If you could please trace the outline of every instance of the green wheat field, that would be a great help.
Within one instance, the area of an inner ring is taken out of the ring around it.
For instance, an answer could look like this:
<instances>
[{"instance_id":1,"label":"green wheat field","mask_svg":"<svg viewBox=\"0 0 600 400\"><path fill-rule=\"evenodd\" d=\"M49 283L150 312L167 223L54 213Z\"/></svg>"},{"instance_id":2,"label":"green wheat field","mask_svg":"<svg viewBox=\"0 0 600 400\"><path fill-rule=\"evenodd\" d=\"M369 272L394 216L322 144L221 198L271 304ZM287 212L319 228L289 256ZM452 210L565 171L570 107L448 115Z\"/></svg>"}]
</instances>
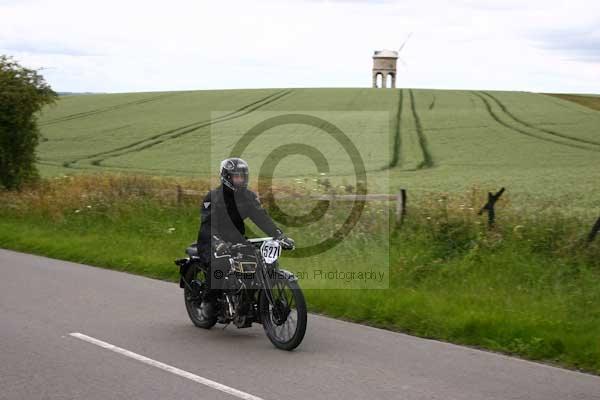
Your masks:
<instances>
[{"instance_id":1,"label":"green wheat field","mask_svg":"<svg viewBox=\"0 0 600 400\"><path fill-rule=\"evenodd\" d=\"M402 187L414 193L435 192L463 192L476 185L490 191L504 186L512 198L526 206L534 199L554 202L570 210L597 208L600 195L600 111L557 96L525 92L469 91L407 89L258 89L79 95L62 96L58 103L43 110L39 118L42 140L38 148L39 168L44 176L100 171L125 171L155 175L204 177L216 174L219 160L226 156L249 128L271 116L289 113L309 113L338 126L359 150L369 177L371 192L394 193ZM318 148L329 163L328 179L352 183L353 177L352 162L336 142L318 128L299 124L289 124L273 128L247 148L243 155L250 163L254 177L270 151L279 144L304 143ZM276 178L290 181L294 178L319 176L312 160L300 155L292 155L281 161Z\"/></svg>"}]
</instances>

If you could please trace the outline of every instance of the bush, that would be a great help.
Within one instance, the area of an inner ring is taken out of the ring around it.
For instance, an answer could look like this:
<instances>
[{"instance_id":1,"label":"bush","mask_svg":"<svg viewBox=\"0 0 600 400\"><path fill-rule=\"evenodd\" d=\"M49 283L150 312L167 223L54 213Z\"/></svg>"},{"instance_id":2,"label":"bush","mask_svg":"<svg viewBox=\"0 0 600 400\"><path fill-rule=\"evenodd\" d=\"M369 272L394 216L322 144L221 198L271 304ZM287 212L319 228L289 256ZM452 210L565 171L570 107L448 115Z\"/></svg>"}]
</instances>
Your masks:
<instances>
[{"instance_id":1,"label":"bush","mask_svg":"<svg viewBox=\"0 0 600 400\"><path fill-rule=\"evenodd\" d=\"M35 151L40 136L37 126L35 115L44 105L52 103L56 100L57 95L36 71L22 67L9 57L2 55L0 59L0 185L8 189L19 189L23 183L37 179L38 175L35 165Z\"/></svg>"}]
</instances>

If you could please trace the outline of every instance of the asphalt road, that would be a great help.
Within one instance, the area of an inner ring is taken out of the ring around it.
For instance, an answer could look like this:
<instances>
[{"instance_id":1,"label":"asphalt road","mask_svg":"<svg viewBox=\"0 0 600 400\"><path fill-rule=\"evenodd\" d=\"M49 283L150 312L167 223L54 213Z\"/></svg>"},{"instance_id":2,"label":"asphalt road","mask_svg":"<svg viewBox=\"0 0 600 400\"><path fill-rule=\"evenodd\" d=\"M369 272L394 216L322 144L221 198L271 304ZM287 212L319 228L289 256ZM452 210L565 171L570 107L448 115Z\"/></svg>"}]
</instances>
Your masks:
<instances>
[{"instance_id":1,"label":"asphalt road","mask_svg":"<svg viewBox=\"0 0 600 400\"><path fill-rule=\"evenodd\" d=\"M575 372L487 352L386 331L310 314L306 339L295 352L286 352L275 349L265 336L260 325L249 329L217 328L207 331L193 327L185 311L182 292L176 284L103 269L0 249L0 399L238 399L383 399L542 399L600 399L600 377Z\"/></svg>"}]
</instances>

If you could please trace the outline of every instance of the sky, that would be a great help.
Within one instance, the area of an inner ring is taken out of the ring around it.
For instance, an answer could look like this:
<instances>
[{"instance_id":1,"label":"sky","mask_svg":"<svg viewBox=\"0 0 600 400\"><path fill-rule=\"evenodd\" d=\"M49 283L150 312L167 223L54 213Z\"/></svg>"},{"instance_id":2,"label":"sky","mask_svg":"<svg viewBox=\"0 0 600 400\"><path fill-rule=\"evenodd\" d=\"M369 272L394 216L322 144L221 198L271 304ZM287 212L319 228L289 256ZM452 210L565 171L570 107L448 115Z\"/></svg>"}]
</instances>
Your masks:
<instances>
[{"instance_id":1,"label":"sky","mask_svg":"<svg viewBox=\"0 0 600 400\"><path fill-rule=\"evenodd\" d=\"M180 90L299 87L370 87L373 50L396 49L413 33L400 54L397 83L398 87L449 89L476 89L576 93L600 93L600 1L505 0L501 1L379 0L259 0L223 1L183 0L156 1L120 0L0 0L0 54L9 54L23 65L40 71L56 92L135 92Z\"/></svg>"}]
</instances>

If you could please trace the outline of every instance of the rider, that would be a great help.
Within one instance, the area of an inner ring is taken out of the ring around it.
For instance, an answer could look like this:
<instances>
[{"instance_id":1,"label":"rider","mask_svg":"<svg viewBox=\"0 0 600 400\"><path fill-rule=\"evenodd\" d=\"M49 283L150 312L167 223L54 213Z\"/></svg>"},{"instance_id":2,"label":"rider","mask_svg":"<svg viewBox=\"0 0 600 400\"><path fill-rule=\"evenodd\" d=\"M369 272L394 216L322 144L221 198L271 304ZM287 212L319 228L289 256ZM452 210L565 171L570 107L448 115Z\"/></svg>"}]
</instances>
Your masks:
<instances>
[{"instance_id":1,"label":"rider","mask_svg":"<svg viewBox=\"0 0 600 400\"><path fill-rule=\"evenodd\" d=\"M283 248L294 248L294 241L286 236L274 223L260 203L257 195L248 189L249 172L247 163L239 158L229 158L221 161L220 172L221 185L207 193L201 205L201 225L199 230L197 244L199 257L209 268L207 279L208 289L204 292L202 308L206 318L214 316L216 309L215 301L222 283L222 279L228 271L231 246L235 244L246 243L244 219L249 218L262 230L267 234L279 240Z\"/></svg>"}]
</instances>

